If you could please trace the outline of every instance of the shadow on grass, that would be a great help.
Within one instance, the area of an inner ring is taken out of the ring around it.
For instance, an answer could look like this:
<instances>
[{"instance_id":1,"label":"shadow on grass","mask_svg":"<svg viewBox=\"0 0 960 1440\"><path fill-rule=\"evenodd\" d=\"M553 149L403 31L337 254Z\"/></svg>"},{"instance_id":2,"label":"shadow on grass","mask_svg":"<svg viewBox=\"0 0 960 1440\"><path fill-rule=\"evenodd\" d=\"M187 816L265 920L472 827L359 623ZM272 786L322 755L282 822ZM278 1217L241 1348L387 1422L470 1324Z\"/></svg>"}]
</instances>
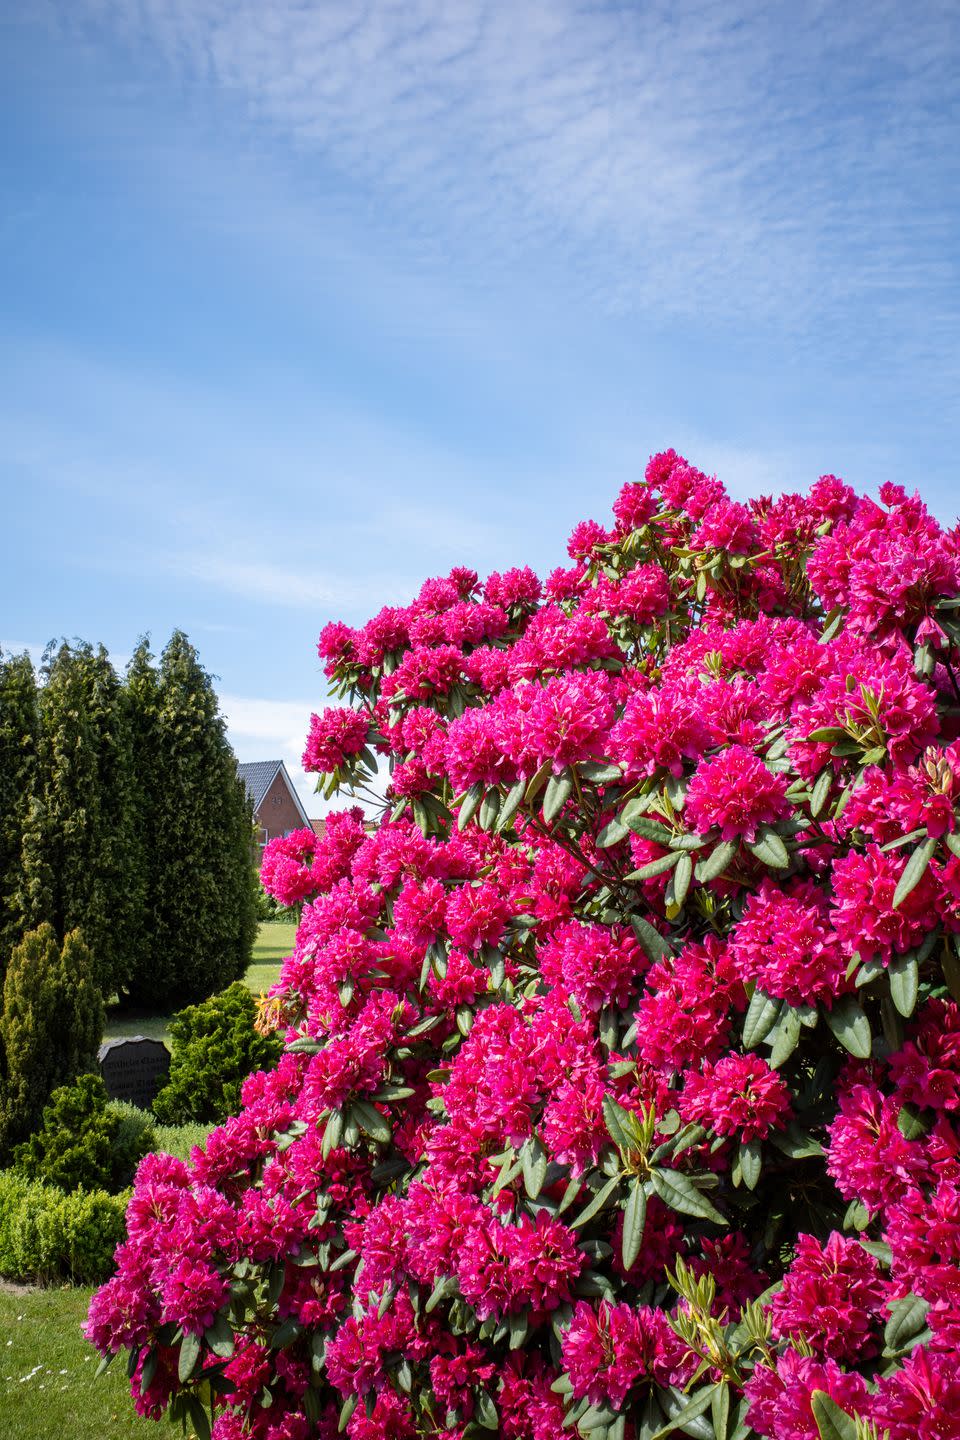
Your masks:
<instances>
[{"instance_id":1,"label":"shadow on grass","mask_svg":"<svg viewBox=\"0 0 960 1440\"><path fill-rule=\"evenodd\" d=\"M295 924L284 922L268 922L260 925L253 950L251 963L244 977L246 985L256 995L266 992L277 981L282 960L292 952L296 931ZM172 1012L161 1013L139 1010L122 1009L118 1006L109 1006L103 1034L106 1040L132 1037L137 1035L160 1040L169 1045L168 1027Z\"/></svg>"}]
</instances>

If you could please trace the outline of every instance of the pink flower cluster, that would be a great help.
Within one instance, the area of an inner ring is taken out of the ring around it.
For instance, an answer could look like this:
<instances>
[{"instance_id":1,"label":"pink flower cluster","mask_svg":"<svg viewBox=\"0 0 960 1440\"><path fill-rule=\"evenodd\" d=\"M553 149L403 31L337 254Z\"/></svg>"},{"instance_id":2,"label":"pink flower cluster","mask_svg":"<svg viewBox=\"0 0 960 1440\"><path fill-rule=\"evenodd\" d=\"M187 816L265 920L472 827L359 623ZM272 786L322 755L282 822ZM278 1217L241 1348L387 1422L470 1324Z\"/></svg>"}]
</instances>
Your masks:
<instances>
[{"instance_id":1,"label":"pink flower cluster","mask_svg":"<svg viewBox=\"0 0 960 1440\"><path fill-rule=\"evenodd\" d=\"M326 625L317 647L331 684L354 704L313 717L304 761L331 794L389 769L386 800L375 822L348 808L266 847L262 882L282 903L303 905L296 940L257 1022L286 1039L276 1070L247 1079L239 1113L214 1131L188 1164L154 1155L139 1167L114 1277L93 1298L86 1333L103 1354L128 1349L135 1408L194 1426L212 1405L214 1440L408 1440L501 1433L510 1440L651 1435L675 1422L692 1433L818 1440L824 1412L898 1440L960 1440L960 678L960 543L899 487L883 487L878 504L825 475L807 493L732 502L721 483L668 450L619 493L610 519L576 526L563 565L542 581L526 566L481 578L464 566L427 581L409 606L383 608L366 626Z\"/></svg>"}]
</instances>

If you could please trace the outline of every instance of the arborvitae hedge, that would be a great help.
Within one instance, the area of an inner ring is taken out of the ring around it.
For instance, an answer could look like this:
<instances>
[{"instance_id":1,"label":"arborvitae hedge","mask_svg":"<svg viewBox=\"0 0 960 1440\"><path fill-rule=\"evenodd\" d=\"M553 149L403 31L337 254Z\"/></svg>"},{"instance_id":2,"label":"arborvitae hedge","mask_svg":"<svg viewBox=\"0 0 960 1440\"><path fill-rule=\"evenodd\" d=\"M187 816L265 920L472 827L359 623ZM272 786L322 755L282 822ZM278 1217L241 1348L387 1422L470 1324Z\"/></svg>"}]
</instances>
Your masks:
<instances>
[{"instance_id":1,"label":"arborvitae hedge","mask_svg":"<svg viewBox=\"0 0 960 1440\"><path fill-rule=\"evenodd\" d=\"M164 788L158 756L159 676L147 639L141 637L127 667L122 695L134 781L133 806L140 861L139 922L127 948L124 993L135 992L143 1004L150 1001L150 979L157 956L156 921L163 878L158 868L156 851L157 817L165 802L171 803L177 783L169 777Z\"/></svg>"},{"instance_id":2,"label":"arborvitae hedge","mask_svg":"<svg viewBox=\"0 0 960 1440\"><path fill-rule=\"evenodd\" d=\"M45 682L38 691L40 719L39 782L25 828L23 846L23 920L26 928L49 921L60 936L79 926L94 956L98 978L106 997L125 985L127 957L142 919L140 900L141 878L133 802L130 754L119 681L103 646L65 643L44 658Z\"/></svg>"},{"instance_id":3,"label":"arborvitae hedge","mask_svg":"<svg viewBox=\"0 0 960 1440\"><path fill-rule=\"evenodd\" d=\"M145 639L139 643L121 683L103 647L64 643L46 654L39 687L28 657L0 658L0 982L11 951L25 931L48 921L58 937L79 925L91 948L102 993L156 1008L203 999L245 973L256 929L256 885L251 863L251 810L224 729L212 683L185 634L175 632L157 668Z\"/></svg>"},{"instance_id":4,"label":"arborvitae hedge","mask_svg":"<svg viewBox=\"0 0 960 1440\"><path fill-rule=\"evenodd\" d=\"M36 685L32 662L26 653L15 656L0 656L0 987L11 951L22 933L21 904L21 857L23 832L36 784L38 724Z\"/></svg>"},{"instance_id":5,"label":"arborvitae hedge","mask_svg":"<svg viewBox=\"0 0 960 1440\"><path fill-rule=\"evenodd\" d=\"M151 852L151 911L147 922L153 944L148 966L130 978L131 999L160 1006L199 1000L242 976L248 965L256 929L256 887L250 856L251 809L225 731L212 683L185 634L176 631L164 651L160 661L153 771L147 782L153 789Z\"/></svg>"}]
</instances>

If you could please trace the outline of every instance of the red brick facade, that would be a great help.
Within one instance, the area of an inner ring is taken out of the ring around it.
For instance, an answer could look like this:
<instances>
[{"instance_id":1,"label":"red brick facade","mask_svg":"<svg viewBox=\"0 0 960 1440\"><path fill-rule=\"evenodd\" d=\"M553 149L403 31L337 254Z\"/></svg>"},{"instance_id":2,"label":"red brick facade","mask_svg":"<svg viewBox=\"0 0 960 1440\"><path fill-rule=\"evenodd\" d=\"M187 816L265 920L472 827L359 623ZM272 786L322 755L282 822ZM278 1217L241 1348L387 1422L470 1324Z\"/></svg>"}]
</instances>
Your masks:
<instances>
[{"instance_id":1,"label":"red brick facade","mask_svg":"<svg viewBox=\"0 0 960 1440\"><path fill-rule=\"evenodd\" d=\"M260 833L260 843L262 844L293 829L302 828L303 824L301 812L294 800L284 770L279 770L257 810L256 816Z\"/></svg>"},{"instance_id":2,"label":"red brick facade","mask_svg":"<svg viewBox=\"0 0 960 1440\"><path fill-rule=\"evenodd\" d=\"M256 844L261 849L269 841L295 830L310 827L312 823L308 818L282 761L241 763L238 768L254 808Z\"/></svg>"}]
</instances>

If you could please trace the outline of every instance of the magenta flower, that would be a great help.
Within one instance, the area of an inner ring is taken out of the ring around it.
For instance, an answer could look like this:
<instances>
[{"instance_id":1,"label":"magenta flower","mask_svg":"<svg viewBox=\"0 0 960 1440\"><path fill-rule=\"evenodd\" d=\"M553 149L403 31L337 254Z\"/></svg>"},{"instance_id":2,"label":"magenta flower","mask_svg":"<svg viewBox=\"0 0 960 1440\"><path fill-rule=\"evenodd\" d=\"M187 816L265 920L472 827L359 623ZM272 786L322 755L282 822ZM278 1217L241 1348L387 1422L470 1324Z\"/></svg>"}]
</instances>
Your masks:
<instances>
[{"instance_id":1,"label":"magenta flower","mask_svg":"<svg viewBox=\"0 0 960 1440\"><path fill-rule=\"evenodd\" d=\"M787 782L783 775L771 772L753 752L741 745L731 745L713 757L700 763L688 790L688 810L691 821L702 834L719 826L722 841L742 840L750 844L755 840L759 826L774 824L790 815L790 806L786 798Z\"/></svg>"},{"instance_id":2,"label":"magenta flower","mask_svg":"<svg viewBox=\"0 0 960 1440\"><path fill-rule=\"evenodd\" d=\"M369 723L365 714L349 709L326 709L320 714L311 716L310 731L302 760L304 769L309 772L329 773L345 763L347 759L359 753L366 743Z\"/></svg>"},{"instance_id":3,"label":"magenta flower","mask_svg":"<svg viewBox=\"0 0 960 1440\"><path fill-rule=\"evenodd\" d=\"M714 1063L706 1062L699 1073L693 1070L685 1072L683 1093L680 1103L684 1118L700 1123L721 1136L736 1136L744 1142L765 1139L772 1129L783 1129L792 1112L790 1093L782 1077L759 1056L730 1054Z\"/></svg>"}]
</instances>

